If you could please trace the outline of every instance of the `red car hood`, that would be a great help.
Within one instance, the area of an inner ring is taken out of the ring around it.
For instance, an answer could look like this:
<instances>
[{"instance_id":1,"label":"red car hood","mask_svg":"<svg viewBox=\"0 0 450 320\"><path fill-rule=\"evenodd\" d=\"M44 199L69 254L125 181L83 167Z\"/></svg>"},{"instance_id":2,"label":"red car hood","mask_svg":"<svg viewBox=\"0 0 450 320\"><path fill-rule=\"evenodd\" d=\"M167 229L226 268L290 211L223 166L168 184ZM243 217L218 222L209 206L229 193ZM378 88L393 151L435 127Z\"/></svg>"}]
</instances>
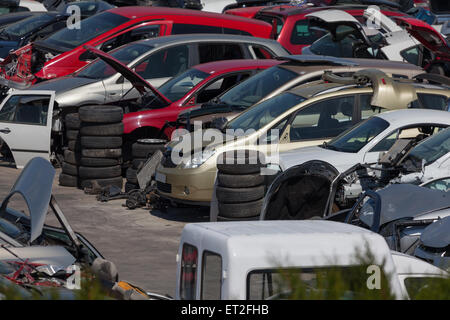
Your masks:
<instances>
[{"instance_id":1,"label":"red car hood","mask_svg":"<svg viewBox=\"0 0 450 320\"><path fill-rule=\"evenodd\" d=\"M153 92L157 96L168 104L173 103L156 89L148 82L138 74L116 59L102 51L95 48L87 45L85 48L101 59L111 66L114 69L125 77L141 94L145 94L145 88L147 88Z\"/></svg>"},{"instance_id":2,"label":"red car hood","mask_svg":"<svg viewBox=\"0 0 450 320\"><path fill-rule=\"evenodd\" d=\"M433 27L422 21L417 19L405 17L396 17L398 24L403 27L415 38L419 41L427 48L433 52L437 56L449 60L450 58L450 48L448 43L446 39L435 29Z\"/></svg>"}]
</instances>

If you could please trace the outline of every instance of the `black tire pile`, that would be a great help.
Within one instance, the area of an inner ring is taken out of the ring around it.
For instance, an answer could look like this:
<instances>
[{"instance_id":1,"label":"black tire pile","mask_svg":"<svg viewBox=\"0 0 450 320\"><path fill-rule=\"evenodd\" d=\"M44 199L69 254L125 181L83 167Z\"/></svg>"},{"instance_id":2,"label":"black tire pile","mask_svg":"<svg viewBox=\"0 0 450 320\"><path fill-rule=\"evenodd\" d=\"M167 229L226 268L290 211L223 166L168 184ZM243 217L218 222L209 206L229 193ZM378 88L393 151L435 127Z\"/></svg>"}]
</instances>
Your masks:
<instances>
[{"instance_id":1,"label":"black tire pile","mask_svg":"<svg viewBox=\"0 0 450 320\"><path fill-rule=\"evenodd\" d=\"M150 157L158 150L163 150L164 146L167 141L162 139L140 139L132 145L132 155L131 166L127 169L126 174L125 192L136 189L139 189L139 185L137 177L137 172Z\"/></svg>"},{"instance_id":2,"label":"black tire pile","mask_svg":"<svg viewBox=\"0 0 450 320\"><path fill-rule=\"evenodd\" d=\"M260 174L261 168L264 166L255 152L249 152L246 150L245 154L235 153L224 153L218 157L218 165L216 196L218 201L218 213L219 217L227 219L251 219L260 215L266 189L265 176Z\"/></svg>"},{"instance_id":3,"label":"black tire pile","mask_svg":"<svg viewBox=\"0 0 450 320\"><path fill-rule=\"evenodd\" d=\"M63 172L60 176L60 185L85 188L105 187L113 185L122 188L123 183L122 174L122 159L123 111L121 107L104 105L106 106L87 106L79 108L79 113L66 115L66 120L68 147L64 154Z\"/></svg>"}]
</instances>

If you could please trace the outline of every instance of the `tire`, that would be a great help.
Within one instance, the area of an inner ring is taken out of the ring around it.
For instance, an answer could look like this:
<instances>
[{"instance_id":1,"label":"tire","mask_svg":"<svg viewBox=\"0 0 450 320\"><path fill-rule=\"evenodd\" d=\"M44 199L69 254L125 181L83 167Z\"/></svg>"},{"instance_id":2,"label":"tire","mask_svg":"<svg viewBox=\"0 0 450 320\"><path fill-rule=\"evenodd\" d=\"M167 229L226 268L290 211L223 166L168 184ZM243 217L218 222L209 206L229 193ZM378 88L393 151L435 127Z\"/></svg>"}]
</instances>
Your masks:
<instances>
[{"instance_id":1,"label":"tire","mask_svg":"<svg viewBox=\"0 0 450 320\"><path fill-rule=\"evenodd\" d=\"M118 165L117 166L105 167L88 167L80 166L78 170L79 176L80 178L85 179L108 178L112 178L120 176L121 178L121 167L122 166Z\"/></svg>"},{"instance_id":2,"label":"tire","mask_svg":"<svg viewBox=\"0 0 450 320\"><path fill-rule=\"evenodd\" d=\"M245 188L258 186L264 184L265 176L258 174L238 175L234 175L226 174L218 171L218 185L223 187L236 188Z\"/></svg>"},{"instance_id":3,"label":"tire","mask_svg":"<svg viewBox=\"0 0 450 320\"><path fill-rule=\"evenodd\" d=\"M73 152L79 153L81 151L81 147L80 140L69 140L68 143L68 149Z\"/></svg>"},{"instance_id":4,"label":"tire","mask_svg":"<svg viewBox=\"0 0 450 320\"><path fill-rule=\"evenodd\" d=\"M97 158L81 157L79 162L81 166L90 167L105 167L116 166L121 164L121 162L119 159L103 158Z\"/></svg>"},{"instance_id":5,"label":"tire","mask_svg":"<svg viewBox=\"0 0 450 320\"><path fill-rule=\"evenodd\" d=\"M129 183L131 182L126 182L125 185L125 189L124 189L126 193L132 190L140 189L138 185L137 184Z\"/></svg>"},{"instance_id":6,"label":"tire","mask_svg":"<svg viewBox=\"0 0 450 320\"><path fill-rule=\"evenodd\" d=\"M249 202L233 204L225 203L218 203L219 216L223 217L234 218L242 218L255 217L260 215L264 199L260 199L258 200Z\"/></svg>"},{"instance_id":7,"label":"tire","mask_svg":"<svg viewBox=\"0 0 450 320\"><path fill-rule=\"evenodd\" d=\"M90 149L100 149L117 148L121 148L122 146L122 138L120 137L97 136L96 136L82 136L80 142L81 140L81 145L83 148Z\"/></svg>"},{"instance_id":8,"label":"tire","mask_svg":"<svg viewBox=\"0 0 450 320\"><path fill-rule=\"evenodd\" d=\"M147 160L147 158L136 158L132 160L132 168L136 170L140 167L140 165L146 162Z\"/></svg>"},{"instance_id":9,"label":"tire","mask_svg":"<svg viewBox=\"0 0 450 320\"><path fill-rule=\"evenodd\" d=\"M59 176L59 184L60 186L73 187L78 187L78 177L62 173Z\"/></svg>"},{"instance_id":10,"label":"tire","mask_svg":"<svg viewBox=\"0 0 450 320\"><path fill-rule=\"evenodd\" d=\"M99 123L104 124L121 122L123 118L123 110L121 107L108 105L93 105L91 106L84 106L79 108L79 117L82 122L95 123Z\"/></svg>"},{"instance_id":11,"label":"tire","mask_svg":"<svg viewBox=\"0 0 450 320\"><path fill-rule=\"evenodd\" d=\"M165 143L161 142L162 143L147 143L143 141L163 141L165 140L157 139L141 139L132 145L132 157L135 158L144 158L146 159L150 157L155 151L159 150L163 150L164 148Z\"/></svg>"},{"instance_id":12,"label":"tire","mask_svg":"<svg viewBox=\"0 0 450 320\"><path fill-rule=\"evenodd\" d=\"M81 151L82 157L103 158L112 158L116 159L121 157L122 153L122 149L84 149Z\"/></svg>"},{"instance_id":13,"label":"tire","mask_svg":"<svg viewBox=\"0 0 450 320\"><path fill-rule=\"evenodd\" d=\"M97 184L101 187L116 186L121 189L122 189L123 185L123 181L122 177L113 177L115 178L111 178L99 179L101 178L95 179L85 179L80 182L81 189L82 188L90 188L94 185Z\"/></svg>"},{"instance_id":14,"label":"tire","mask_svg":"<svg viewBox=\"0 0 450 320\"><path fill-rule=\"evenodd\" d=\"M63 162L62 167L62 172L69 175L74 176L78 176L78 167L79 166L75 165L65 162Z\"/></svg>"},{"instance_id":15,"label":"tire","mask_svg":"<svg viewBox=\"0 0 450 320\"><path fill-rule=\"evenodd\" d=\"M83 123L81 124L80 133L83 136L119 136L123 135L124 127L124 126L123 122L117 122L119 123L105 124L97 124Z\"/></svg>"},{"instance_id":16,"label":"tire","mask_svg":"<svg viewBox=\"0 0 450 320\"><path fill-rule=\"evenodd\" d=\"M78 130L80 127L81 122L78 113L70 113L66 115L65 120L65 124L68 130L69 129L73 129Z\"/></svg>"},{"instance_id":17,"label":"tire","mask_svg":"<svg viewBox=\"0 0 450 320\"><path fill-rule=\"evenodd\" d=\"M245 150L245 154L241 154L242 149L240 152L227 152L223 153L218 157L217 162L217 167L220 172L227 174L251 174L260 173L261 168L265 166L261 163L265 161L264 158L264 154L254 151Z\"/></svg>"},{"instance_id":18,"label":"tire","mask_svg":"<svg viewBox=\"0 0 450 320\"><path fill-rule=\"evenodd\" d=\"M265 194L265 187L262 185L257 187L247 188L229 188L225 187L217 186L216 193L217 198L219 202L226 203L240 203L254 201L263 198Z\"/></svg>"},{"instance_id":19,"label":"tire","mask_svg":"<svg viewBox=\"0 0 450 320\"><path fill-rule=\"evenodd\" d=\"M67 129L66 134L67 139L72 140L77 140L79 137L79 130L68 130Z\"/></svg>"},{"instance_id":20,"label":"tire","mask_svg":"<svg viewBox=\"0 0 450 320\"><path fill-rule=\"evenodd\" d=\"M137 174L137 170L131 169L133 168L128 168L126 172L126 177L127 181L133 184L138 184Z\"/></svg>"},{"instance_id":21,"label":"tire","mask_svg":"<svg viewBox=\"0 0 450 320\"><path fill-rule=\"evenodd\" d=\"M80 154L67 149L64 152L64 161L70 164L77 165L81 164L80 163Z\"/></svg>"}]
</instances>

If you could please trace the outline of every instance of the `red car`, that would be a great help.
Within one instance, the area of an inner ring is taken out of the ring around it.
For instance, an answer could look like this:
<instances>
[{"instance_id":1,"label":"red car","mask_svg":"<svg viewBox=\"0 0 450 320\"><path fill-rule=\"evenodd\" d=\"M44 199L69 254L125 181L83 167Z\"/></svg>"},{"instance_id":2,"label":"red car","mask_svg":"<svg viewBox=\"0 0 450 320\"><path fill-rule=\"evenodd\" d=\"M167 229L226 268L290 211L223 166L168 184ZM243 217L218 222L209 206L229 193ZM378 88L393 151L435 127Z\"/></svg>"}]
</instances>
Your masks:
<instances>
[{"instance_id":1,"label":"red car","mask_svg":"<svg viewBox=\"0 0 450 320\"><path fill-rule=\"evenodd\" d=\"M280 60L270 59L246 59L224 60L196 65L169 80L156 89L138 74L113 57L92 47L88 47L95 55L107 63L135 86L142 96L139 106L139 111L126 113L123 118L125 139L128 142L133 142L142 137L155 137L163 128L167 128L163 133L166 137L170 138L174 128L165 126L166 122L174 122L181 111L198 106L209 101L238 83L263 70L284 62ZM144 130L147 134L143 135Z\"/></svg>"},{"instance_id":2,"label":"red car","mask_svg":"<svg viewBox=\"0 0 450 320\"><path fill-rule=\"evenodd\" d=\"M124 115L124 134L128 135L128 141L135 141L141 134L144 127L148 132L157 132L164 128L164 135L170 139L174 127L165 127L166 122L175 122L180 112L189 108L198 107L202 104L211 100L238 83L263 70L284 62L281 60L265 59L255 60L246 59L244 60L226 60L201 64L193 67L168 81L156 90L153 95L146 97L147 105L148 110L128 113ZM136 134L136 139L132 137Z\"/></svg>"},{"instance_id":3,"label":"red car","mask_svg":"<svg viewBox=\"0 0 450 320\"><path fill-rule=\"evenodd\" d=\"M441 33L437 32L432 26L420 20L407 17L399 17L395 19L399 25L403 27L415 38L422 43L424 47L425 47L433 53L434 59L427 65L422 67L428 72L447 76L448 78L450 75L450 48L449 41L443 37Z\"/></svg>"},{"instance_id":4,"label":"red car","mask_svg":"<svg viewBox=\"0 0 450 320\"><path fill-rule=\"evenodd\" d=\"M265 38L270 38L272 26L266 22L220 14L194 10L159 7L122 7L106 11L81 21L79 29L73 29L65 28L45 39L25 46L11 53L0 65L0 83L8 87L22 88L39 81L60 77L73 73L91 61L94 57L83 47L87 44L106 52L127 43L142 39L173 34L206 33L220 33L250 35Z\"/></svg>"},{"instance_id":5,"label":"red car","mask_svg":"<svg viewBox=\"0 0 450 320\"><path fill-rule=\"evenodd\" d=\"M266 7L252 7L227 10L225 13L265 21L273 25L276 35L273 35L281 45L293 54L300 54L303 47L310 45L315 41L326 34L326 32L316 29L309 28L308 21L306 15L317 11L338 8L349 13L362 22L364 22L363 13L367 6L345 5L337 7L302 7L283 5L282 6ZM381 10L382 13L389 17L405 16L404 13L386 10Z\"/></svg>"}]
</instances>

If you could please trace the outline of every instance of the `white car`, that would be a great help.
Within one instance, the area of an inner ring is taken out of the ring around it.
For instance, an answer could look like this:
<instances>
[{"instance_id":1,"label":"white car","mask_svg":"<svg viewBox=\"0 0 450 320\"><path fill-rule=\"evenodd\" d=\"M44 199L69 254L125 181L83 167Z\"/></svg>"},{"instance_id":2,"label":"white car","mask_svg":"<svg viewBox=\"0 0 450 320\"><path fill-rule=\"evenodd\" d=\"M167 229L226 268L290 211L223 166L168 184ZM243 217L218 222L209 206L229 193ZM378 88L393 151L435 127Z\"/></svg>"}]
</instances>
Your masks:
<instances>
[{"instance_id":1,"label":"white car","mask_svg":"<svg viewBox=\"0 0 450 320\"><path fill-rule=\"evenodd\" d=\"M7 1L1 1L0 8L0 14L4 14L23 11L40 11L44 12L47 11L46 7L41 3L37 1L27 0L9 0Z\"/></svg>"},{"instance_id":2,"label":"white car","mask_svg":"<svg viewBox=\"0 0 450 320\"><path fill-rule=\"evenodd\" d=\"M234 299L251 300L274 299L289 295L289 288L280 285L282 271L290 270L313 291L317 288L317 272L326 273L331 269L345 273L361 265L372 264L371 268L378 266L379 274L388 274L389 287L394 297L398 299L414 298L414 285L421 284L416 289L423 287L426 283L419 284L431 277L447 277L448 273L428 263L414 257L391 251L383 237L373 232L356 226L330 221L313 221L253 221L198 223L192 223L185 226L182 232L177 260L177 280L176 299L199 300L213 299L220 300ZM365 286L370 275L365 267L363 272L358 275L358 280ZM365 257L368 250L374 255L370 262L357 257L357 251Z\"/></svg>"},{"instance_id":3,"label":"white car","mask_svg":"<svg viewBox=\"0 0 450 320\"><path fill-rule=\"evenodd\" d=\"M421 66L423 57L419 55L419 48L420 42L399 26L392 20L379 11L369 8L364 11L364 16L367 20L367 25L364 25L347 12L339 10L327 10L319 11L306 15L310 20L310 24L322 29L326 29L329 33L317 40L310 46L303 48L302 53L306 54L329 55L340 57L374 58L408 62Z\"/></svg>"},{"instance_id":4,"label":"white car","mask_svg":"<svg viewBox=\"0 0 450 320\"><path fill-rule=\"evenodd\" d=\"M450 126L450 113L445 111L418 109L405 109L401 110L389 111L372 117L351 128L329 142L319 146L304 147L286 152L281 152L278 160L271 159L273 164L276 160L283 171L289 168L313 160L320 160L325 161L334 166L340 173L359 163L376 163L381 152L388 151L397 139L404 138L409 139L414 138L420 134L430 135L436 132L440 129ZM446 166L450 164L447 157L444 162Z\"/></svg>"}]
</instances>

